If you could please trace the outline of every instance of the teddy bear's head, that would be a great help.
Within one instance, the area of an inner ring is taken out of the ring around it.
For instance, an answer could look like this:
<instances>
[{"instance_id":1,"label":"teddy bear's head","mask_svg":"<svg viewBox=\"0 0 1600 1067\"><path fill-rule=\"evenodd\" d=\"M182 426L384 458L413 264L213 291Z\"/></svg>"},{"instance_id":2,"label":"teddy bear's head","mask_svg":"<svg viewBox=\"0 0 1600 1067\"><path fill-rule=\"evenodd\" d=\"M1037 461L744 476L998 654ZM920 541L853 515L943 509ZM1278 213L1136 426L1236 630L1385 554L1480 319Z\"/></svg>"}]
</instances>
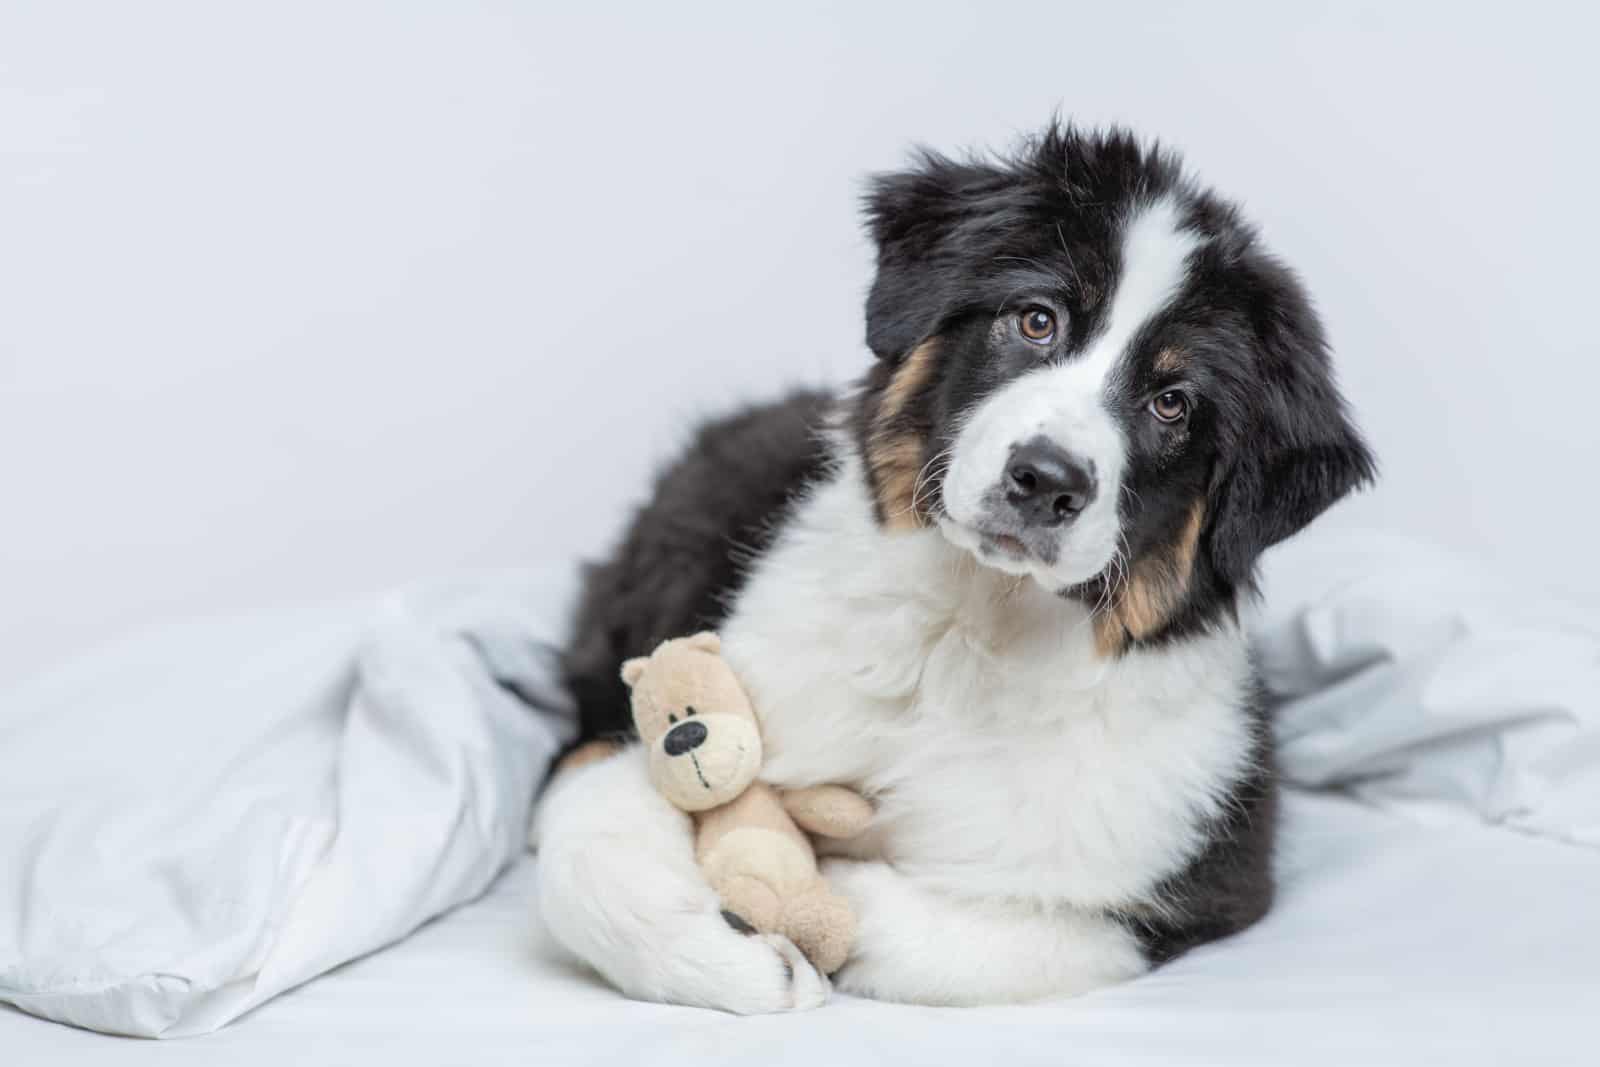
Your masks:
<instances>
[{"instance_id":1,"label":"teddy bear's head","mask_svg":"<svg viewBox=\"0 0 1600 1067\"><path fill-rule=\"evenodd\" d=\"M707 632L663 642L649 656L627 660L621 675L632 691L632 709L636 729L649 754L649 769L654 784L675 806L695 813L724 804L738 797L756 777L764 757L758 724L748 696L720 654L720 641L715 633Z\"/></svg>"}]
</instances>

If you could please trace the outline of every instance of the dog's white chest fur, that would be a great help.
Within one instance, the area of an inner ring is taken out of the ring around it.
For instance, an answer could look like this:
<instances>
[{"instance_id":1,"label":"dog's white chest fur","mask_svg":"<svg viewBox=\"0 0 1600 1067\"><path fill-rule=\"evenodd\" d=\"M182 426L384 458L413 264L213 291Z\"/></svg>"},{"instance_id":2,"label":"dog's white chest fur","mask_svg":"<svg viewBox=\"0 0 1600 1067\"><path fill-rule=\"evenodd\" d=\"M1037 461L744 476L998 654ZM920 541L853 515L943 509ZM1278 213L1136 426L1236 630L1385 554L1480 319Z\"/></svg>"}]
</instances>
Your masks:
<instances>
[{"instance_id":1,"label":"dog's white chest fur","mask_svg":"<svg viewBox=\"0 0 1600 1067\"><path fill-rule=\"evenodd\" d=\"M881 855L907 876L955 894L1028 899L1096 908L1134 902L1182 866L1201 844L1197 826L1214 812L1251 748L1244 706L1249 673L1243 637L1234 629L1109 661L1097 656L1086 610L1025 580L982 569L933 531L885 533L875 524L859 473L848 463L796 509L775 546L760 558L723 629L725 655L740 673L762 717L768 756L764 778L778 785L853 784L873 793L879 810L870 834L848 847ZM884 551L884 537L898 538L893 551Z\"/></svg>"}]
</instances>

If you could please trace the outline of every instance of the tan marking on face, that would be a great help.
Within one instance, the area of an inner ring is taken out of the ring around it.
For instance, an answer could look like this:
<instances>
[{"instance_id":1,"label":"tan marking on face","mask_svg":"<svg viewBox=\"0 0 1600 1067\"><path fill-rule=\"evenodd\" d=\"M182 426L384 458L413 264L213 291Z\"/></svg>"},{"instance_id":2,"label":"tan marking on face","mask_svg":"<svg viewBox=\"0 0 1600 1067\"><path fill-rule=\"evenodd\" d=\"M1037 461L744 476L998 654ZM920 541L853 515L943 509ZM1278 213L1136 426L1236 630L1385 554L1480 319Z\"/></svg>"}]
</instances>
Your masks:
<instances>
[{"instance_id":1,"label":"tan marking on face","mask_svg":"<svg viewBox=\"0 0 1600 1067\"><path fill-rule=\"evenodd\" d=\"M1120 655L1126 647L1127 635L1114 611L1108 611L1095 617L1094 628L1096 652L1103 659L1113 659Z\"/></svg>"},{"instance_id":2,"label":"tan marking on face","mask_svg":"<svg viewBox=\"0 0 1600 1067\"><path fill-rule=\"evenodd\" d=\"M873 430L867 446L867 455L885 525L891 529L914 529L924 525L925 517L916 499L918 478L921 472L924 442L916 432L895 427L893 423L932 375L939 340L931 339L914 348L894 371L885 389L873 422Z\"/></svg>"},{"instance_id":3,"label":"tan marking on face","mask_svg":"<svg viewBox=\"0 0 1600 1067\"><path fill-rule=\"evenodd\" d=\"M932 371L938 339L931 339L914 348L895 370L885 390L875 420L875 425L881 427L894 420L904 409L907 403L927 381Z\"/></svg>"},{"instance_id":4,"label":"tan marking on face","mask_svg":"<svg viewBox=\"0 0 1600 1067\"><path fill-rule=\"evenodd\" d=\"M1174 541L1136 561L1111 607L1095 621L1096 648L1103 657L1113 657L1123 652L1130 640L1142 640L1159 631L1183 603L1189 588L1204 516L1204 503L1196 500Z\"/></svg>"},{"instance_id":5,"label":"tan marking on face","mask_svg":"<svg viewBox=\"0 0 1600 1067\"><path fill-rule=\"evenodd\" d=\"M882 438L876 437L869 443L868 458L872 470L885 526L891 529L906 530L919 528L925 519L916 500L917 480L921 470L924 447L922 440L914 434L903 433Z\"/></svg>"},{"instance_id":6,"label":"tan marking on face","mask_svg":"<svg viewBox=\"0 0 1600 1067\"><path fill-rule=\"evenodd\" d=\"M1154 368L1157 372L1165 374L1173 374L1182 369L1186 361L1184 355L1179 349L1168 347L1159 352L1154 362Z\"/></svg>"},{"instance_id":7,"label":"tan marking on face","mask_svg":"<svg viewBox=\"0 0 1600 1067\"><path fill-rule=\"evenodd\" d=\"M1204 500L1196 500L1191 507L1188 518L1174 546L1174 564L1180 574L1186 591L1191 578L1205 515Z\"/></svg>"}]
</instances>

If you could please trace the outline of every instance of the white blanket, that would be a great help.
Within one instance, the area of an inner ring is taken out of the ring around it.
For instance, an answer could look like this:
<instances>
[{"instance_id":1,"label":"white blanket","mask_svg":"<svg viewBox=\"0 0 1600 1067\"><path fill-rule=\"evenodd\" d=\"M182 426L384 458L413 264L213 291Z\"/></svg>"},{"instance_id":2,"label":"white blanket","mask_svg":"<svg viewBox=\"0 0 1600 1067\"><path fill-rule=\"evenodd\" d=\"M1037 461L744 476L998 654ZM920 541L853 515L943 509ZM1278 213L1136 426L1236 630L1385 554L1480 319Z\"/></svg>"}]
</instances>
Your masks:
<instances>
[{"instance_id":1,"label":"white blanket","mask_svg":"<svg viewBox=\"0 0 1600 1067\"><path fill-rule=\"evenodd\" d=\"M380 603L166 629L89 655L0 698L0 998L35 1014L110 1032L164 1037L211 1031L289 987L403 937L422 923L481 893L522 845L529 804L552 755L573 726L550 665L568 590L554 575L500 575L388 598ZM1268 558L1265 604L1252 624L1289 779L1311 788L1337 788L1393 810L1503 825L1588 852L1600 839L1600 639L1585 620L1427 548L1379 537L1293 541ZM1398 907L1428 908L1422 894L1396 901Z\"/></svg>"},{"instance_id":2,"label":"white blanket","mask_svg":"<svg viewBox=\"0 0 1600 1067\"><path fill-rule=\"evenodd\" d=\"M49 1018L114 1033L167 1037L210 1031L290 987L405 936L425 921L480 894L523 845L530 802L547 764L574 724L554 681L548 643L566 600L561 581L540 574L496 577L297 613L172 627L90 654L0 698L0 999Z\"/></svg>"},{"instance_id":3,"label":"white blanket","mask_svg":"<svg viewBox=\"0 0 1600 1067\"><path fill-rule=\"evenodd\" d=\"M1425 544L1380 534L1303 537L1268 555L1264 571L1264 599L1252 637L1273 710L1281 767L1288 779L1311 788L1337 787L1368 801L1423 817L1465 815L1520 831L1600 849L1600 628L1579 609L1525 588L1478 563Z\"/></svg>"}]
</instances>

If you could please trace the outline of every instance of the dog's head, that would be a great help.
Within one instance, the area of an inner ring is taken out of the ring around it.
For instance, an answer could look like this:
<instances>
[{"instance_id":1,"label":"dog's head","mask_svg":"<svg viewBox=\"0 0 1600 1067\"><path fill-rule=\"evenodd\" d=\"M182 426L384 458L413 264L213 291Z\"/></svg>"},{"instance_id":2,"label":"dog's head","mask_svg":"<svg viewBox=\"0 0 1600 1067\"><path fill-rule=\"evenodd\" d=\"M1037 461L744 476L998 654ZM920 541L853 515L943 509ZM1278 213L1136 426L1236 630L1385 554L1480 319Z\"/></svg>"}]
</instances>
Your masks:
<instances>
[{"instance_id":1,"label":"dog's head","mask_svg":"<svg viewBox=\"0 0 1600 1067\"><path fill-rule=\"evenodd\" d=\"M1299 281L1266 251L1235 208L1188 182L1175 158L1120 131L1091 134L1053 127L1008 158L959 161L924 152L911 170L877 177L866 204L879 264L867 305L867 340L878 361L865 382L853 424L881 521L891 527L932 525L987 567L1031 577L1053 591L1098 605L1101 643L1109 652L1205 621L1252 582L1257 557L1373 475L1373 458L1349 421L1333 378L1322 328Z\"/></svg>"},{"instance_id":2,"label":"dog's head","mask_svg":"<svg viewBox=\"0 0 1600 1067\"><path fill-rule=\"evenodd\" d=\"M716 633L707 632L663 642L650 656L631 659L622 665L622 678L632 691L633 721L647 753L652 781L673 805L690 812L704 811L735 799L751 784L762 765L763 749L757 720L749 698L720 653L720 641Z\"/></svg>"}]
</instances>

